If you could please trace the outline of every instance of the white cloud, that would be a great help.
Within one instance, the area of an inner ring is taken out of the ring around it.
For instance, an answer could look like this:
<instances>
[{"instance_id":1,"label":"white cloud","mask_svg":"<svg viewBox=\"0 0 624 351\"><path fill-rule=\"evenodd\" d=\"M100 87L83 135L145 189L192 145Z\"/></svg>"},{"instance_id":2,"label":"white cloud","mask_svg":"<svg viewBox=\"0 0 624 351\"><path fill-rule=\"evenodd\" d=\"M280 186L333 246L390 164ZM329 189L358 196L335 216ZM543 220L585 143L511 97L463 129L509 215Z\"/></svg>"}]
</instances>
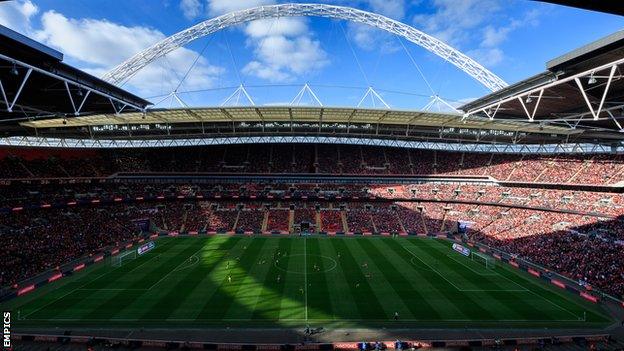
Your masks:
<instances>
[{"instance_id":1,"label":"white cloud","mask_svg":"<svg viewBox=\"0 0 624 351\"><path fill-rule=\"evenodd\" d=\"M393 52L401 48L400 47L394 36L384 31L364 24L348 22L348 36L353 39L355 44L361 49L369 51L376 50L382 50L385 52ZM338 3L353 6L374 12L396 20L402 20L406 15L407 7L406 0L360 0L357 4L347 0L348 1L338 1Z\"/></svg>"},{"instance_id":2,"label":"white cloud","mask_svg":"<svg viewBox=\"0 0 624 351\"><path fill-rule=\"evenodd\" d=\"M435 13L418 15L414 17L414 22L417 28L445 42L455 46L459 46L470 39L469 33L487 20L491 19L501 8L499 0L433 0L432 3L435 9Z\"/></svg>"},{"instance_id":3,"label":"white cloud","mask_svg":"<svg viewBox=\"0 0 624 351\"><path fill-rule=\"evenodd\" d=\"M32 25L31 21L33 16L37 14L38 10L37 6L33 4L31 0L18 0L16 1L9 1L0 3L0 24L24 35L30 35L32 32Z\"/></svg>"},{"instance_id":4,"label":"white cloud","mask_svg":"<svg viewBox=\"0 0 624 351\"><path fill-rule=\"evenodd\" d=\"M199 0L181 0L180 4L180 8L186 18L190 20L194 19L198 17L202 14L204 10L202 2Z\"/></svg>"},{"instance_id":5,"label":"white cloud","mask_svg":"<svg viewBox=\"0 0 624 351\"><path fill-rule=\"evenodd\" d=\"M59 49L72 59L79 61L81 67L93 74L101 75L108 70L146 48L166 37L163 33L157 30L140 26L128 27L105 20L83 19L72 19L53 11L48 11L41 16L42 29L37 32L37 39ZM180 48L167 55L165 59L159 59L138 72L129 82L130 88L139 94L145 96L168 92L175 88L197 56L197 52L184 48ZM207 88L212 86L216 75L222 73L222 68L210 65L206 59L201 57L184 83L186 89Z\"/></svg>"},{"instance_id":6,"label":"white cloud","mask_svg":"<svg viewBox=\"0 0 624 351\"><path fill-rule=\"evenodd\" d=\"M457 48L468 47L467 54L485 66L495 66L505 60L505 55L500 45L504 43L512 32L520 28L537 24L540 12L536 10L532 10L517 18L509 18L501 12L505 9L500 0L431 0L436 12L415 16L414 23L417 28ZM490 24L494 22L502 22L502 25Z\"/></svg>"},{"instance_id":7,"label":"white cloud","mask_svg":"<svg viewBox=\"0 0 624 351\"><path fill-rule=\"evenodd\" d=\"M495 66L499 64L504 60L505 56L502 50L496 47L490 48L485 48L481 47L473 50L468 51L466 54L482 65L488 67Z\"/></svg>"},{"instance_id":8,"label":"white cloud","mask_svg":"<svg viewBox=\"0 0 624 351\"><path fill-rule=\"evenodd\" d=\"M406 8L405 0L367 0L368 4L373 11L373 12L381 14L389 17L395 19L401 19L405 16Z\"/></svg>"},{"instance_id":9,"label":"white cloud","mask_svg":"<svg viewBox=\"0 0 624 351\"><path fill-rule=\"evenodd\" d=\"M253 75L260 78L274 82L288 81L292 81L296 76L305 74L319 70L327 65L329 61L325 52L321 47L320 42L308 36L299 36L295 38L290 38L280 35L264 37L254 50L257 59L247 64L243 69L243 73Z\"/></svg>"},{"instance_id":10,"label":"white cloud","mask_svg":"<svg viewBox=\"0 0 624 351\"><path fill-rule=\"evenodd\" d=\"M513 31L520 28L528 26L534 26L538 24L541 13L536 10L528 11L521 19L514 19L507 21L505 25L499 27L495 27L489 24L483 31L483 39L481 43L481 47L495 47L507 40L509 34Z\"/></svg>"},{"instance_id":11,"label":"white cloud","mask_svg":"<svg viewBox=\"0 0 624 351\"><path fill-rule=\"evenodd\" d=\"M53 11L48 11L41 16L42 28L36 34L37 39L58 48L67 55L86 63L101 66L111 66L119 63L165 37L162 33L156 30L140 26L130 27L124 26L105 20L83 19L79 20L68 18L61 14Z\"/></svg>"},{"instance_id":12,"label":"white cloud","mask_svg":"<svg viewBox=\"0 0 624 351\"><path fill-rule=\"evenodd\" d=\"M349 23L347 34L360 49L368 51L373 51L380 50L385 53L390 53L395 52L401 49L401 47L395 35L386 32L377 28L358 23Z\"/></svg>"},{"instance_id":13,"label":"white cloud","mask_svg":"<svg viewBox=\"0 0 624 351\"><path fill-rule=\"evenodd\" d=\"M268 36L284 36L291 37L303 35L306 35L310 32L306 21L300 18L286 17L277 20L275 19L265 19L253 21L246 26L245 31L246 34L253 38L260 38Z\"/></svg>"},{"instance_id":14,"label":"white cloud","mask_svg":"<svg viewBox=\"0 0 624 351\"><path fill-rule=\"evenodd\" d=\"M247 37L247 46L253 49L254 58L243 67L242 72L272 82L292 81L298 76L316 71L326 66L329 62L326 53L322 48L320 42L315 39L306 19L286 17L285 18L256 20L244 26L243 30ZM276 0L243 0L239 1L227 0L207 0L208 15L215 16L234 11L264 5L274 4Z\"/></svg>"},{"instance_id":15,"label":"white cloud","mask_svg":"<svg viewBox=\"0 0 624 351\"><path fill-rule=\"evenodd\" d=\"M133 77L132 77L128 83L140 96L152 96L162 94L167 94L176 89L193 62L197 56L196 52L185 48L181 48L172 52L141 70ZM225 70L221 67L210 64L204 57L200 57L190 73L183 81L178 90L181 91L204 89L216 86L217 79L219 75L223 74Z\"/></svg>"},{"instance_id":16,"label":"white cloud","mask_svg":"<svg viewBox=\"0 0 624 351\"><path fill-rule=\"evenodd\" d=\"M483 38L481 45L485 47L493 47L497 46L506 40L509 33L513 30L512 26L507 26L496 28L490 25L484 29Z\"/></svg>"},{"instance_id":17,"label":"white cloud","mask_svg":"<svg viewBox=\"0 0 624 351\"><path fill-rule=\"evenodd\" d=\"M216 16L231 12L233 11L245 9L258 6L272 4L276 2L273 0L208 0L208 9L209 15Z\"/></svg>"}]
</instances>

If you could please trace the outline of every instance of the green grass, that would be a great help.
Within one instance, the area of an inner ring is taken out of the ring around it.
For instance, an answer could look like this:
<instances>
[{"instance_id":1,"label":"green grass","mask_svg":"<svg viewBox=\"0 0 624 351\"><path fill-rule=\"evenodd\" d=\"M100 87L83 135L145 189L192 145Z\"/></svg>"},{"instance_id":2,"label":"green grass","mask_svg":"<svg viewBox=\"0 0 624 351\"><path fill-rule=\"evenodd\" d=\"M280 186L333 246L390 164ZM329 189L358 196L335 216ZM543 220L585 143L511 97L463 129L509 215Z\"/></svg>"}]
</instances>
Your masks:
<instances>
[{"instance_id":1,"label":"green grass","mask_svg":"<svg viewBox=\"0 0 624 351\"><path fill-rule=\"evenodd\" d=\"M494 268L488 268L451 250L449 242L439 239L371 237L328 238L215 236L166 238L158 239L155 250L115 268L108 262L96 264L73 276L48 285L32 293L5 303L20 318L14 326L103 326L170 327L227 326L298 327L306 324L339 327L538 327L559 328L568 327L595 328L607 326L612 321L598 306L499 262ZM392 319L395 312L400 313L398 322Z\"/></svg>"}]
</instances>

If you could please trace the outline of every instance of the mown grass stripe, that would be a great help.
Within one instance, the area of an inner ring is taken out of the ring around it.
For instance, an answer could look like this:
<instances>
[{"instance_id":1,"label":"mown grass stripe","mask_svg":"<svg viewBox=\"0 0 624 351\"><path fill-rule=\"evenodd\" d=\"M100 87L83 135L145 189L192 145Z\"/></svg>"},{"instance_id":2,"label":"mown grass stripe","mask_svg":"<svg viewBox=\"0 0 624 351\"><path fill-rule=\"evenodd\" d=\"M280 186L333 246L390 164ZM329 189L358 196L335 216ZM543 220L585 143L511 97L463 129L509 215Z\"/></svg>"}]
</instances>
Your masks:
<instances>
[{"instance_id":1,"label":"mown grass stripe","mask_svg":"<svg viewBox=\"0 0 624 351\"><path fill-rule=\"evenodd\" d=\"M496 314L496 307L492 308L487 297L478 293L457 290L466 282L462 281L455 284L451 290L453 294L461 298L458 301L463 301L466 306L464 308L470 311L471 318L480 319L497 319ZM437 255L428 245L427 241L421 241L419 245L413 245L409 247L409 250L416 255L419 259L428 263L440 277L440 279L454 281L446 275L449 271L458 275L459 273L455 266L450 265L448 257L443 255ZM522 319L515 314L508 319ZM510 313L511 311L506 311Z\"/></svg>"},{"instance_id":2,"label":"mown grass stripe","mask_svg":"<svg viewBox=\"0 0 624 351\"><path fill-rule=\"evenodd\" d=\"M331 295L326 278L326 270L332 267L327 265L321 253L319 242L318 238L307 239L308 263L307 267L308 279L308 319L333 319ZM318 268L318 271L314 270L315 264Z\"/></svg>"},{"instance_id":3,"label":"mown grass stripe","mask_svg":"<svg viewBox=\"0 0 624 351\"><path fill-rule=\"evenodd\" d=\"M246 276L246 272L249 272L257 261L261 254L261 249L264 244L265 238L250 238L245 240L246 245L240 255L234 258L232 265L232 270L221 270L215 274L212 283L219 286L213 295L209 298L201 309L201 312L194 318L223 319L229 308L234 304L239 305L234 299L238 291L241 287L241 283ZM228 281L228 274L231 274L232 282Z\"/></svg>"},{"instance_id":4,"label":"mown grass stripe","mask_svg":"<svg viewBox=\"0 0 624 351\"><path fill-rule=\"evenodd\" d=\"M462 265L460 260L468 260L462 256L458 257L454 260L449 257L450 247L438 241L424 243L429 248L428 252L437 259L444 260L450 264L446 265L457 274L463 274L464 278L471 282L471 286L475 289L481 288L480 283L485 283L483 289L501 290L499 291L492 291L474 292L475 295L481 296L483 300L488 301L488 308L495 309L506 316L515 316L526 319L559 319L570 318L569 313L561 313L561 310L554 309L543 301L534 298L529 291L503 291L507 287L515 289L526 289L521 285L514 283L510 286L509 281L504 282L508 284L498 284L505 279L498 275L480 275Z\"/></svg>"},{"instance_id":5,"label":"mown grass stripe","mask_svg":"<svg viewBox=\"0 0 624 351\"><path fill-rule=\"evenodd\" d=\"M87 283L74 286L72 290L64 290L67 292L55 300L49 303L42 308L26 316L29 318L78 318L88 311L92 309L94 304L101 300L109 299L118 292L114 292L106 290L102 287L96 287L95 290L88 290L94 280L103 279L114 272L120 271L124 272L124 266L118 267L112 267L108 262L103 264L109 268L103 269L104 273L94 277ZM128 263L135 267L148 261L157 253L151 253L140 257ZM165 245L161 250L165 252L171 248Z\"/></svg>"},{"instance_id":6,"label":"mown grass stripe","mask_svg":"<svg viewBox=\"0 0 624 351\"><path fill-rule=\"evenodd\" d=\"M208 261L200 261L197 265L192 268L178 271L168 279L162 282L161 288L158 289L146 298L142 298L141 305L141 309L144 313L140 311L124 311L118 315L122 315L134 316L141 315L140 319L152 319L159 318L163 320L169 318L178 307L184 302L188 295L180 294L180 292L192 292L202 281L204 276L208 275L214 269L224 256L222 249L228 240L219 242L218 240L213 239L204 243L199 254L201 258L206 251L213 252L213 254ZM150 307L150 301L152 302Z\"/></svg>"},{"instance_id":7,"label":"mown grass stripe","mask_svg":"<svg viewBox=\"0 0 624 351\"><path fill-rule=\"evenodd\" d=\"M210 269L208 272L198 272L200 283L186 294L185 298L177 308L169 315L168 319L173 320L179 318L194 318L199 313L198 302L206 301L219 287L214 282L214 275L229 261L233 260L232 253L240 251L236 245L243 246L246 239L239 236L216 236L209 239L219 243L219 249L201 251L200 264L203 268Z\"/></svg>"},{"instance_id":8,"label":"mown grass stripe","mask_svg":"<svg viewBox=\"0 0 624 351\"><path fill-rule=\"evenodd\" d=\"M125 277L128 277L128 273L132 272L138 268L142 268L137 273L137 275L131 276L134 280L139 275L145 273L145 266L148 270L152 269L156 269L156 267L147 265L145 264L157 256L163 254L169 254L174 248L184 246L184 242L171 240L166 242L159 242L152 251L120 266L112 269L106 274L95 279L82 288L89 289L98 289L115 287L116 288L120 287L119 281ZM113 257L109 257L107 264L111 265L110 261Z\"/></svg>"},{"instance_id":9,"label":"mown grass stripe","mask_svg":"<svg viewBox=\"0 0 624 351\"><path fill-rule=\"evenodd\" d=\"M246 271L246 275L240 283L240 287L234 296L234 300L239 303L230 307L224 315L223 319L251 319L253 314L261 292L265 286L268 273L274 265L273 259L278 248L278 241L271 239L265 239L263 245L260 250L261 253L258 260L263 263L255 262L250 270Z\"/></svg>"},{"instance_id":10,"label":"mown grass stripe","mask_svg":"<svg viewBox=\"0 0 624 351\"><path fill-rule=\"evenodd\" d=\"M299 238L291 238L291 243L290 250L288 254L289 258L286 268L284 286L281 300L279 306L279 316L280 324L283 320L298 319L305 320L305 312L304 275L300 273L303 272L304 262L303 258L304 250L304 242Z\"/></svg>"},{"instance_id":11,"label":"mown grass stripe","mask_svg":"<svg viewBox=\"0 0 624 351\"><path fill-rule=\"evenodd\" d=\"M276 262L272 261L270 270L267 274L262 291L259 293L255 308L250 319L254 319L275 321L279 319L280 304L285 284L286 275L284 271L276 266ZM288 266L289 258L288 252L292 243L289 238L277 238L278 244L276 251L281 253L278 259L280 265ZM280 279L278 280L278 275Z\"/></svg>"},{"instance_id":12,"label":"mown grass stripe","mask_svg":"<svg viewBox=\"0 0 624 351\"><path fill-rule=\"evenodd\" d=\"M372 238L356 237L349 241L349 246L358 262L364 275L374 294L371 298L379 300L384 300L383 307L386 315L390 318L397 312L402 318L409 319L413 319L414 317L410 310L397 292L394 284L400 284L404 286L404 282L391 280L384 270L387 268L379 264L378 257L371 255L362 247L362 243L372 240Z\"/></svg>"},{"instance_id":13,"label":"mown grass stripe","mask_svg":"<svg viewBox=\"0 0 624 351\"><path fill-rule=\"evenodd\" d=\"M440 277L438 273L432 270L427 269L423 269L422 274L431 285L435 286L440 293L469 319L475 319L479 320L488 319L496 319L493 315L476 302L473 298L466 294L461 292L444 279ZM410 241L406 239L400 239L396 241L387 241L387 244L392 247L395 253L400 256L409 264L414 256L419 254L415 250L417 245L410 245Z\"/></svg>"},{"instance_id":14,"label":"mown grass stripe","mask_svg":"<svg viewBox=\"0 0 624 351\"><path fill-rule=\"evenodd\" d=\"M596 322L600 323L607 322L611 319L602 313L597 311L602 306L593 304L584 300L578 296L574 296L563 290L557 287L547 285L547 284L538 280L534 277L525 272L516 271L513 267L501 267L500 273L507 278L523 284L536 295L557 305L559 308L568 310L580 318L586 311L587 322Z\"/></svg>"},{"instance_id":15,"label":"mown grass stripe","mask_svg":"<svg viewBox=\"0 0 624 351\"><path fill-rule=\"evenodd\" d=\"M374 242L378 246L382 247L384 252L386 252L386 258L393 263L395 267L400 267L404 274L408 279L414 290L422 294L424 299L436 310L441 319L466 319L467 317L437 288L428 278L427 273L431 274L431 270L427 268L416 266L412 261L418 262L410 256L400 256L408 253L403 249L401 249L401 255L396 254L395 249L388 244L397 240L395 239L392 240L378 240ZM411 261L406 264L405 260L407 257Z\"/></svg>"},{"instance_id":16,"label":"mown grass stripe","mask_svg":"<svg viewBox=\"0 0 624 351\"><path fill-rule=\"evenodd\" d=\"M345 278L346 273L343 268L342 261L338 256L331 242L332 239L323 238L318 240L321 253L326 256L336 259L336 267L325 274L328 286L331 293L331 308L336 320L345 319L361 319L357 305L354 298L351 294L351 289L348 282Z\"/></svg>"},{"instance_id":17,"label":"mown grass stripe","mask_svg":"<svg viewBox=\"0 0 624 351\"><path fill-rule=\"evenodd\" d=\"M439 318L440 314L430 304L426 296L411 286L410 279L403 274L400 267L396 267L386 258L389 254L373 244L373 240L357 240L358 244L366 251L369 257L372 257L389 284L411 313L412 317L408 318ZM406 313L401 313L401 316L406 317Z\"/></svg>"},{"instance_id":18,"label":"mown grass stripe","mask_svg":"<svg viewBox=\"0 0 624 351\"><path fill-rule=\"evenodd\" d=\"M363 319L372 318L380 319L389 318L384 309L378 300L369 298L375 295L366 278L362 272L359 265L355 259L349 245L355 244L347 239L335 238L329 239L335 250L340 256L340 263L343 268L344 275L359 312Z\"/></svg>"},{"instance_id":19,"label":"mown grass stripe","mask_svg":"<svg viewBox=\"0 0 624 351\"><path fill-rule=\"evenodd\" d=\"M153 268L146 274L132 284L128 289L148 289L154 284L158 283L165 275L170 273L178 264L186 259L194 253L198 251L197 240L188 240L184 242L184 247L181 251L169 258L156 261L152 264ZM102 303L97 303L93 305L91 311L81 317L106 319L111 318L119 311L119 306L127 306L134 303L140 299L144 294L149 294L149 290L124 290L103 301Z\"/></svg>"}]
</instances>

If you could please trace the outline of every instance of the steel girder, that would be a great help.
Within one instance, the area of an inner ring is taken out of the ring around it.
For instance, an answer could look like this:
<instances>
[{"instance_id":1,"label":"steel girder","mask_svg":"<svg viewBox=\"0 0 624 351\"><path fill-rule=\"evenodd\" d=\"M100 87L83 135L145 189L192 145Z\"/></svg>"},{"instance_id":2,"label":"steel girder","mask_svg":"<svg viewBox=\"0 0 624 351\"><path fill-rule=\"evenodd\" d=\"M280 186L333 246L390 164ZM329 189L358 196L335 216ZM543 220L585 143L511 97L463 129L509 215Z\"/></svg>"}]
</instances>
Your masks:
<instances>
[{"instance_id":1,"label":"steel girder","mask_svg":"<svg viewBox=\"0 0 624 351\"><path fill-rule=\"evenodd\" d=\"M419 141L413 141L367 138L332 137L316 136L250 136L188 139L107 139L82 139L31 137L24 136L0 138L0 146L42 147L99 149L106 148L144 148L167 147L202 146L220 145L259 144L290 144L294 143L305 144L325 144L375 146L462 152L486 153L525 154L601 154L624 153L624 146L613 147L599 144L581 143L537 144L488 144L466 143L459 144Z\"/></svg>"},{"instance_id":2,"label":"steel girder","mask_svg":"<svg viewBox=\"0 0 624 351\"><path fill-rule=\"evenodd\" d=\"M465 111L463 119L472 116L478 116L487 117L491 120L497 119L522 120L530 122L538 122L543 124L566 125L571 129L576 129L582 122L611 120L620 132L624 132L624 128L621 123L622 115L619 111L624 110L624 103L618 99L609 99L610 88L615 81L623 79L624 75L620 73L624 68L624 57L614 61L559 79L554 78L548 83L504 97L499 100ZM547 119L535 119L541 117L538 113L541 104L545 104L546 96L551 95L546 90L553 90L561 87L565 87L574 81L574 86L585 105L584 111L569 113L562 113ZM521 111L527 118L506 118L505 113L514 109L508 105L517 101L522 109ZM587 91L601 85L605 86L598 99L590 99ZM584 86L580 79L589 83ZM496 118L500 114L504 118ZM617 117L614 112L618 112Z\"/></svg>"},{"instance_id":3,"label":"steel girder","mask_svg":"<svg viewBox=\"0 0 624 351\"><path fill-rule=\"evenodd\" d=\"M207 20L164 39L132 57L105 74L102 79L114 84L121 84L129 79L141 69L157 59L196 39L212 34L225 28L260 19L286 17L321 17L345 20L368 25L392 33L420 46L444 59L457 67L493 91L507 87L507 83L477 62L438 39L408 25L381 15L348 7L319 4L308 4L292 3L275 5L261 6L229 13Z\"/></svg>"}]
</instances>

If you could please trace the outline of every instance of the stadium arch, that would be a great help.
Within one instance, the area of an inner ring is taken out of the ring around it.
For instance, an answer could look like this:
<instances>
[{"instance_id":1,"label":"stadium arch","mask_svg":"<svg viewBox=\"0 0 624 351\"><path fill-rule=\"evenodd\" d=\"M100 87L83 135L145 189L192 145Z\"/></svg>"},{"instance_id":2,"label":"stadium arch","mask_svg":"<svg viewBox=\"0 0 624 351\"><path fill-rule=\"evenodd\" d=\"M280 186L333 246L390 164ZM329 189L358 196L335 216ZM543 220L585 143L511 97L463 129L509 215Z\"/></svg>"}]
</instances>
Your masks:
<instances>
[{"instance_id":1,"label":"stadium arch","mask_svg":"<svg viewBox=\"0 0 624 351\"><path fill-rule=\"evenodd\" d=\"M422 47L449 62L479 82L492 91L497 91L509 85L499 77L471 58L438 39L404 23L394 20L382 15L349 7L321 4L314 4L291 3L284 4L260 6L228 13L202 22L179 32L165 39L138 53L102 76L103 80L115 84L123 84L143 68L155 60L193 41L229 27L261 19L287 17L320 17L345 20L368 25L399 36Z\"/></svg>"}]
</instances>

